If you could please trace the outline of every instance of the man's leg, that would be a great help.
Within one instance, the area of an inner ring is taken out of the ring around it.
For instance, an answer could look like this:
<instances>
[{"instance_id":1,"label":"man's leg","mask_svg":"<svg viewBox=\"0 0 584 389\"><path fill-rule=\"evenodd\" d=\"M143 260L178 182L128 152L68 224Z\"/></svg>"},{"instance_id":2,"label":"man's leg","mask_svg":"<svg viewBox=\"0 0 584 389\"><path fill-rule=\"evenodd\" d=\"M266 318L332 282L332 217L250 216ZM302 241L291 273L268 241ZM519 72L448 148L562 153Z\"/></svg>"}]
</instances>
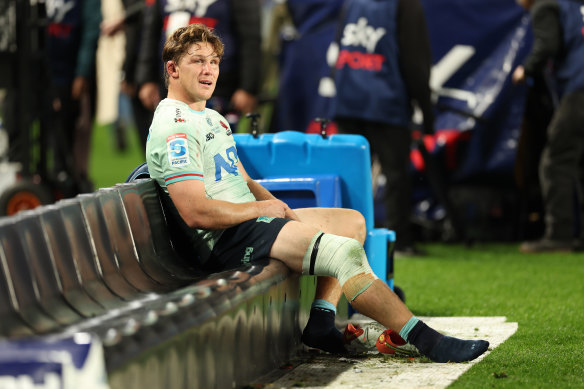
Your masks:
<instances>
[{"instance_id":1,"label":"man's leg","mask_svg":"<svg viewBox=\"0 0 584 389\"><path fill-rule=\"evenodd\" d=\"M325 276L318 276L317 281L315 299L312 305L308 322L302 334L302 342L308 346L335 353L340 353L345 351L342 334L335 326L336 307L342 294L341 286L336 278ZM294 211L302 222L313 226L324 232L355 239L363 246L366 236L366 226L364 217L357 211L349 209L333 208L302 208Z\"/></svg>"},{"instance_id":2,"label":"man's leg","mask_svg":"<svg viewBox=\"0 0 584 389\"><path fill-rule=\"evenodd\" d=\"M373 276L362 247L356 240L323 233L313 226L293 220L285 225L274 242L270 252L271 257L281 260L294 271L305 274L325 275L335 277L339 282L346 297L357 310L396 332L419 349L422 354L437 362L460 362L474 359L486 351L489 343L482 340L463 340L442 335L429 327L415 317L388 286Z\"/></svg>"}]
</instances>

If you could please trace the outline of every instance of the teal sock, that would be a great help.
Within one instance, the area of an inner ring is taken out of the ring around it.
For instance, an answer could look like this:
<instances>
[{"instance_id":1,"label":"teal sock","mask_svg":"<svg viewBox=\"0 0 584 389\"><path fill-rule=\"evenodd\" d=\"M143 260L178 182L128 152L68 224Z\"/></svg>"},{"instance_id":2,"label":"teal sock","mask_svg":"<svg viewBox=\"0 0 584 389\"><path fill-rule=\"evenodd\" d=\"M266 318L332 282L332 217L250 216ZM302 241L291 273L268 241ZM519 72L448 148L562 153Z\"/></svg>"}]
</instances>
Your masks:
<instances>
[{"instance_id":1,"label":"teal sock","mask_svg":"<svg viewBox=\"0 0 584 389\"><path fill-rule=\"evenodd\" d=\"M315 299L311 305L311 309L317 308L330 310L331 311L336 315L336 306L329 302L323 299Z\"/></svg>"},{"instance_id":2,"label":"teal sock","mask_svg":"<svg viewBox=\"0 0 584 389\"><path fill-rule=\"evenodd\" d=\"M420 321L417 317L413 316L409 320L400 331L399 334L403 339L407 340L409 335L414 326Z\"/></svg>"}]
</instances>

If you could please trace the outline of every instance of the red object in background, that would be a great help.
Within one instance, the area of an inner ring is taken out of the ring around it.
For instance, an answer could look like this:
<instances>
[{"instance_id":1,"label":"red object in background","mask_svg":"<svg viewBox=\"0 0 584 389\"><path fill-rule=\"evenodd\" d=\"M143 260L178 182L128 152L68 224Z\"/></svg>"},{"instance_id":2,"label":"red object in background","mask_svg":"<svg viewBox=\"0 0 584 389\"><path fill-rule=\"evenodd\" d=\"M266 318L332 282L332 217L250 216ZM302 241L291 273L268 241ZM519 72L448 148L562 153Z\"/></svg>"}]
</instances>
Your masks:
<instances>
[{"instance_id":1,"label":"red object in background","mask_svg":"<svg viewBox=\"0 0 584 389\"><path fill-rule=\"evenodd\" d=\"M448 170L453 170L457 167L458 161L457 151L461 142L467 142L470 138L470 131L460 131L453 129L446 129L444 130L437 130L434 134L428 135L422 135L419 131L415 131L411 134L413 139L419 139L423 136L424 144L429 153L433 152L437 146L445 148L445 165ZM419 150L417 149L412 149L410 153L410 159L414 167L418 171L425 171L425 162Z\"/></svg>"},{"instance_id":2,"label":"red object in background","mask_svg":"<svg viewBox=\"0 0 584 389\"><path fill-rule=\"evenodd\" d=\"M321 123L316 121L317 120L312 120L307 127L305 131L306 133L313 134L320 134L321 132ZM329 135L338 134L338 125L333 121L331 121L327 123L326 130L326 134Z\"/></svg>"}]
</instances>

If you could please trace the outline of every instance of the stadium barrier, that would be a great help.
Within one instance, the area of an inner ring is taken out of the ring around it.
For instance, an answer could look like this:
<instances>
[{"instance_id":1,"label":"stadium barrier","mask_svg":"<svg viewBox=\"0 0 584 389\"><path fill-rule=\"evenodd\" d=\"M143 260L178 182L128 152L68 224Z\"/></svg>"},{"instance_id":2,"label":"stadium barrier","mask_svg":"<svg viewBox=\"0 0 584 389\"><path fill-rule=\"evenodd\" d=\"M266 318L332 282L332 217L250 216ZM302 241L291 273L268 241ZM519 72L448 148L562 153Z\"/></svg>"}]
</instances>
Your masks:
<instances>
[{"instance_id":1,"label":"stadium barrier","mask_svg":"<svg viewBox=\"0 0 584 389\"><path fill-rule=\"evenodd\" d=\"M147 179L119 185L20 213L13 217L0 219L0 333L0 383L17 387L76 387L80 381L86 387L137 388L189 388L230 387L243 385L285 363L298 349L301 321L306 320L315 278L302 279L293 275L281 262L267 259L236 270L215 274L204 274L193 268L175 253L168 232L155 181Z\"/></svg>"}]
</instances>

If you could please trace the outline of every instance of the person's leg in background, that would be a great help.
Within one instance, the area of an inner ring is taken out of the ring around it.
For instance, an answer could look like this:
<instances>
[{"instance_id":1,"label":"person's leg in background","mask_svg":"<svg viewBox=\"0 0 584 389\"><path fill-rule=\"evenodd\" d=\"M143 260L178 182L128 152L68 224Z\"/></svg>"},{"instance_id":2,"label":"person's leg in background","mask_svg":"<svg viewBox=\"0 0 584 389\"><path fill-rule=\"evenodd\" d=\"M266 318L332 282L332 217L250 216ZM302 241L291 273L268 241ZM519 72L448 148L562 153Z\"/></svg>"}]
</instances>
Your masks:
<instances>
[{"instance_id":1,"label":"person's leg in background","mask_svg":"<svg viewBox=\"0 0 584 389\"><path fill-rule=\"evenodd\" d=\"M524 252L563 251L572 251L574 247L574 231L576 210L575 189L578 182L580 163L584 147L584 134L582 130L584 123L584 113L581 108L584 103L584 91L579 91L567 95L562 99L550 124L548 131L548 139L542 157L540 168L540 176L541 186L545 207L545 233L542 240L522 244L520 250Z\"/></svg>"},{"instance_id":2,"label":"person's leg in background","mask_svg":"<svg viewBox=\"0 0 584 389\"><path fill-rule=\"evenodd\" d=\"M401 127L397 127L382 123L377 123L355 119L345 118L338 118L334 120L338 123L340 133L349 133L362 135L369 141L372 155L377 155L381 165L382 172L386 178L385 193L386 220L383 226L396 232L396 244L395 249L396 255L424 255L424 252L415 247L414 238L411 222L412 200L412 189L411 176L409 172L411 137L409 129Z\"/></svg>"}]
</instances>

